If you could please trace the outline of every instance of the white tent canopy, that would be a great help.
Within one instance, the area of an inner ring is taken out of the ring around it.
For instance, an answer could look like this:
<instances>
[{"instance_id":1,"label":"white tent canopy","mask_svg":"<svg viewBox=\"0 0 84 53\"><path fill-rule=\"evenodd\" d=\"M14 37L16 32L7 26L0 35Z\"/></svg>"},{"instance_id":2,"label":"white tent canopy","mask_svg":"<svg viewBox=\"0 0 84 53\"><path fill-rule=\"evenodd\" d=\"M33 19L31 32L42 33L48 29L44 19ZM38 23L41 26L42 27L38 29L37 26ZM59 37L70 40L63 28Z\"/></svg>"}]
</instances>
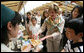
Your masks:
<instances>
[{"instance_id":1,"label":"white tent canopy","mask_svg":"<svg viewBox=\"0 0 84 53\"><path fill-rule=\"evenodd\" d=\"M23 15L24 13L24 9L25 7L25 13L27 13L27 12L32 10L37 7L42 6L44 4L52 2L50 1L27 1L27 2L23 8L21 10L19 13Z\"/></svg>"}]
</instances>

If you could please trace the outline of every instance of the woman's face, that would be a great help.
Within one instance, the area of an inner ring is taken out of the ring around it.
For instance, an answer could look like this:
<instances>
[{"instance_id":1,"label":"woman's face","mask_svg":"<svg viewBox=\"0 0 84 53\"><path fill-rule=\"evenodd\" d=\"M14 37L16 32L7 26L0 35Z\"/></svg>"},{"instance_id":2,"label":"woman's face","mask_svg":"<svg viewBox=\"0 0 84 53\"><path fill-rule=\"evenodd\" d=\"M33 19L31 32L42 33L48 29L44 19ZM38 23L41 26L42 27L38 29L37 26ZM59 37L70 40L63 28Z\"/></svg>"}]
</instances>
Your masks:
<instances>
[{"instance_id":1,"label":"woman's face","mask_svg":"<svg viewBox=\"0 0 84 53\"><path fill-rule=\"evenodd\" d=\"M74 19L75 17L76 19L79 14L78 8L75 8L72 13L72 18Z\"/></svg>"},{"instance_id":2,"label":"woman's face","mask_svg":"<svg viewBox=\"0 0 84 53\"><path fill-rule=\"evenodd\" d=\"M49 13L49 17L50 15L52 19L55 19L56 17L56 12L54 10L50 10Z\"/></svg>"},{"instance_id":3,"label":"woman's face","mask_svg":"<svg viewBox=\"0 0 84 53\"><path fill-rule=\"evenodd\" d=\"M12 27L12 33L14 38L18 36L17 35L19 30L19 25L17 23L16 25L13 29Z\"/></svg>"},{"instance_id":4,"label":"woman's face","mask_svg":"<svg viewBox=\"0 0 84 53\"><path fill-rule=\"evenodd\" d=\"M48 13L46 12L45 11L44 16L47 18L48 17Z\"/></svg>"},{"instance_id":5,"label":"woman's face","mask_svg":"<svg viewBox=\"0 0 84 53\"><path fill-rule=\"evenodd\" d=\"M19 30L19 25L17 23L15 27L13 26L11 25L13 24L9 24L8 29L9 33L8 31L9 37L10 38L16 38Z\"/></svg>"},{"instance_id":6,"label":"woman's face","mask_svg":"<svg viewBox=\"0 0 84 53\"><path fill-rule=\"evenodd\" d=\"M34 19L32 21L33 26L34 25L35 25L37 21Z\"/></svg>"},{"instance_id":7,"label":"woman's face","mask_svg":"<svg viewBox=\"0 0 84 53\"><path fill-rule=\"evenodd\" d=\"M37 15L40 16L40 12L37 12Z\"/></svg>"},{"instance_id":8,"label":"woman's face","mask_svg":"<svg viewBox=\"0 0 84 53\"><path fill-rule=\"evenodd\" d=\"M27 15L28 19L31 19L31 15L29 14Z\"/></svg>"}]
</instances>

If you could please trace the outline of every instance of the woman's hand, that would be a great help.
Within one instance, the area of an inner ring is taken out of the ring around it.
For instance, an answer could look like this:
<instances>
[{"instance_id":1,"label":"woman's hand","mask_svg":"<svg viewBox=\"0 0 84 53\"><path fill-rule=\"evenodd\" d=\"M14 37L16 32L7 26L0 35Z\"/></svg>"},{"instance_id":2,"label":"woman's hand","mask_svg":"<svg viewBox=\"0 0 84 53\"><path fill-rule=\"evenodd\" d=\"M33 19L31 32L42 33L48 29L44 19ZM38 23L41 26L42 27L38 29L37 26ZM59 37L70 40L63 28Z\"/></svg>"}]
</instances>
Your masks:
<instances>
[{"instance_id":1,"label":"woman's hand","mask_svg":"<svg viewBox=\"0 0 84 53\"><path fill-rule=\"evenodd\" d=\"M40 39L42 41L48 38L53 37L54 36L48 35Z\"/></svg>"}]
</instances>

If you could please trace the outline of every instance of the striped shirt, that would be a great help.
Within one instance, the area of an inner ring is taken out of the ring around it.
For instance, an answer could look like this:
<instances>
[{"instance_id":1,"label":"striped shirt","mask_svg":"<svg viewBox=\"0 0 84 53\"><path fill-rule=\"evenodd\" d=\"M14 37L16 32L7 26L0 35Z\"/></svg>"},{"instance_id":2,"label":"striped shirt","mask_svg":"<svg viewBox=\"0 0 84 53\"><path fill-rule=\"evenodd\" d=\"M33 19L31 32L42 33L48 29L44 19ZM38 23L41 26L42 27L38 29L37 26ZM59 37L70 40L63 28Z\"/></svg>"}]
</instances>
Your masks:
<instances>
[{"instance_id":1,"label":"striped shirt","mask_svg":"<svg viewBox=\"0 0 84 53\"><path fill-rule=\"evenodd\" d=\"M74 44L73 45L71 40L68 40L64 48L65 52L83 52L83 42L79 42Z\"/></svg>"}]
</instances>

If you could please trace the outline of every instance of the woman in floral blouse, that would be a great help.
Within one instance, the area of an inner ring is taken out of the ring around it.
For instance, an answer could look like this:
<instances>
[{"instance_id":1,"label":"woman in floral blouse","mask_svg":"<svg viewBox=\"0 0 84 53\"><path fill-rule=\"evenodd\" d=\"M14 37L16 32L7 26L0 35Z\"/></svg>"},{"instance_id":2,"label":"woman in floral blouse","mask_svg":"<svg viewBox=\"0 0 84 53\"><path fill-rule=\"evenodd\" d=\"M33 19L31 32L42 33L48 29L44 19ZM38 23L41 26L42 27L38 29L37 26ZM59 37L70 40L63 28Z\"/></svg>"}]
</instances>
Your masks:
<instances>
[{"instance_id":1,"label":"woman in floral blouse","mask_svg":"<svg viewBox=\"0 0 84 53\"><path fill-rule=\"evenodd\" d=\"M62 35L61 34L63 30L65 21L64 20L61 16L60 17L58 11L59 13L59 9L57 5L51 5L48 10L49 14L49 16L44 22L42 25L42 26L38 32L38 34L42 33L47 27L47 31L46 36L41 39L42 40L43 39L44 40L45 38L47 42L46 47L47 45L47 51L50 52L59 52L59 48L60 42ZM48 39L46 39L46 38L47 38Z\"/></svg>"}]
</instances>

